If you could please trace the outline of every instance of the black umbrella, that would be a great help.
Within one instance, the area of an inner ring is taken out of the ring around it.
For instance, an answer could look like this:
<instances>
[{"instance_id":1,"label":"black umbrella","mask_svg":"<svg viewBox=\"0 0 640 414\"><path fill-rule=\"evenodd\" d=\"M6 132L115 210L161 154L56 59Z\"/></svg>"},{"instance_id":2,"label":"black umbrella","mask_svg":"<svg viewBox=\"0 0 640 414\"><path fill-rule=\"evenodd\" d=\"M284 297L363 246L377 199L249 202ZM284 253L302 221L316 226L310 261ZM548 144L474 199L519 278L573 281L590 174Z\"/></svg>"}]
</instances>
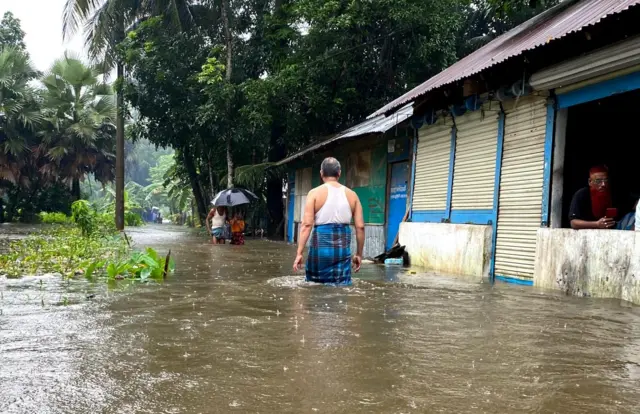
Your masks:
<instances>
[{"instance_id":1,"label":"black umbrella","mask_svg":"<svg viewBox=\"0 0 640 414\"><path fill-rule=\"evenodd\" d=\"M227 207L231 207L240 205L247 204L258 199L258 197L253 193L245 189L239 188L231 188L220 192L216 195L212 201L212 204L217 207L222 206Z\"/></svg>"}]
</instances>

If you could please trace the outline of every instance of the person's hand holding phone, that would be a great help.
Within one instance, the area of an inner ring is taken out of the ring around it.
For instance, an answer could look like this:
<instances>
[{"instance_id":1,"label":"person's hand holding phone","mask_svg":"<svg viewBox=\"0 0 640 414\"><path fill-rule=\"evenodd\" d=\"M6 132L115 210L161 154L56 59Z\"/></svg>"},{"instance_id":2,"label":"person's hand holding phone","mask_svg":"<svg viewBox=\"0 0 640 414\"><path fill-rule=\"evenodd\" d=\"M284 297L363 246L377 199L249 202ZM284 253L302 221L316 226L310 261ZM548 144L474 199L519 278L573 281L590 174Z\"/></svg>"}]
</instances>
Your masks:
<instances>
[{"instance_id":1,"label":"person's hand holding phone","mask_svg":"<svg viewBox=\"0 0 640 414\"><path fill-rule=\"evenodd\" d=\"M608 229L612 228L615 224L615 221L611 218L607 217L603 217L595 223L597 223L597 228L602 229Z\"/></svg>"}]
</instances>

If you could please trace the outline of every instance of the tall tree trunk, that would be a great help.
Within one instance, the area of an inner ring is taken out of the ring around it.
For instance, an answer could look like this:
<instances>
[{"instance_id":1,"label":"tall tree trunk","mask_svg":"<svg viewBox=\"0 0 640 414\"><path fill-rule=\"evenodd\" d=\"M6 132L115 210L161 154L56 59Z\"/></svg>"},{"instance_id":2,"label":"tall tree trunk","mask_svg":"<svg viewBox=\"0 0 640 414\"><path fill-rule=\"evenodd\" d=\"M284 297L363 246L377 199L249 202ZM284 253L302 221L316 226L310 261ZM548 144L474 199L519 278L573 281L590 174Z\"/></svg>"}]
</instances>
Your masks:
<instances>
[{"instance_id":1,"label":"tall tree trunk","mask_svg":"<svg viewBox=\"0 0 640 414\"><path fill-rule=\"evenodd\" d=\"M199 134L201 139L202 147L206 155L207 167L208 167L209 183L210 187L208 197L205 193L205 199L212 199L215 195L215 191L213 175L211 159L211 151L206 149L207 147L204 138L203 134Z\"/></svg>"},{"instance_id":2,"label":"tall tree trunk","mask_svg":"<svg viewBox=\"0 0 640 414\"><path fill-rule=\"evenodd\" d=\"M190 153L188 146L185 146L182 151L183 160L185 168L188 174L200 220L202 224L207 214L206 208L206 204L204 199L198 178L196 168Z\"/></svg>"},{"instance_id":3,"label":"tall tree trunk","mask_svg":"<svg viewBox=\"0 0 640 414\"><path fill-rule=\"evenodd\" d=\"M227 177L227 188L233 188L233 182L234 166L231 147L231 138L229 134L227 137L226 144L227 166L228 166Z\"/></svg>"},{"instance_id":4,"label":"tall tree trunk","mask_svg":"<svg viewBox=\"0 0 640 414\"><path fill-rule=\"evenodd\" d=\"M74 201L80 200L81 196L80 187L80 182L78 178L74 178L72 182L72 196Z\"/></svg>"},{"instance_id":5,"label":"tall tree trunk","mask_svg":"<svg viewBox=\"0 0 640 414\"><path fill-rule=\"evenodd\" d=\"M0 194L0 223L4 223L4 207L3 200Z\"/></svg>"},{"instance_id":6,"label":"tall tree trunk","mask_svg":"<svg viewBox=\"0 0 640 414\"><path fill-rule=\"evenodd\" d=\"M124 131L124 99L122 89L117 92L117 100L116 105L117 109L116 124L116 173L115 188L116 192L115 209L115 222L117 230L124 230L125 221L124 220L124 192L125 170L125 152L124 148L125 144ZM117 78L120 83L124 81L124 67L122 63L118 61L117 68Z\"/></svg>"},{"instance_id":7,"label":"tall tree trunk","mask_svg":"<svg viewBox=\"0 0 640 414\"><path fill-rule=\"evenodd\" d=\"M208 158L208 166L209 178L210 190L211 198L215 197L215 189L213 177L213 173L212 169L211 160L209 156Z\"/></svg>"},{"instance_id":8,"label":"tall tree trunk","mask_svg":"<svg viewBox=\"0 0 640 414\"><path fill-rule=\"evenodd\" d=\"M229 4L229 0L223 0L222 5L222 16L225 33L227 54L226 79L229 83L231 81L232 69L232 39L231 35L229 14L230 12Z\"/></svg>"},{"instance_id":9,"label":"tall tree trunk","mask_svg":"<svg viewBox=\"0 0 640 414\"><path fill-rule=\"evenodd\" d=\"M230 16L229 0L222 0L222 16L225 34L227 57L226 74L226 81L230 83L232 75L232 56L233 52L232 47L232 39L230 25ZM233 174L234 170L233 159L231 149L231 134L228 130L226 140L226 147L227 165L228 169L227 174L227 188L233 188Z\"/></svg>"},{"instance_id":10,"label":"tall tree trunk","mask_svg":"<svg viewBox=\"0 0 640 414\"><path fill-rule=\"evenodd\" d=\"M277 177L270 177L267 183L267 208L269 216L269 221L267 230L270 237L276 239L284 237L284 234L282 233L283 227L278 227L284 216L282 196L282 180ZM269 162L276 162L282 160L286 155L286 149L280 138L284 131L284 125L276 118L272 127L270 142L270 149L268 157Z\"/></svg>"}]
</instances>

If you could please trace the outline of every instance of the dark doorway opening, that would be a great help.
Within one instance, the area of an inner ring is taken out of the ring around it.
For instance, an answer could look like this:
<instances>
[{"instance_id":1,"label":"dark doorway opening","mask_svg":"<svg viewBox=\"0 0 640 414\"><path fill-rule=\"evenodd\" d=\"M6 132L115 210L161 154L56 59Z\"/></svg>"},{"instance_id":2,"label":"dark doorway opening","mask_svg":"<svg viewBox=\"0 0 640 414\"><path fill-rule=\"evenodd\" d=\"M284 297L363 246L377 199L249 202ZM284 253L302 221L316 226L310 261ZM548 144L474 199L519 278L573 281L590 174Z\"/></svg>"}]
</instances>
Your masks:
<instances>
[{"instance_id":1,"label":"dark doorway opening","mask_svg":"<svg viewBox=\"0 0 640 414\"><path fill-rule=\"evenodd\" d=\"M640 122L640 91L634 91L571 107L568 111L564 168L563 204L562 227L570 227L568 214L572 198L576 191L588 185L588 172L591 167L598 165L608 166L614 206L618 209L619 218L633 209L633 205L640 195Z\"/></svg>"}]
</instances>

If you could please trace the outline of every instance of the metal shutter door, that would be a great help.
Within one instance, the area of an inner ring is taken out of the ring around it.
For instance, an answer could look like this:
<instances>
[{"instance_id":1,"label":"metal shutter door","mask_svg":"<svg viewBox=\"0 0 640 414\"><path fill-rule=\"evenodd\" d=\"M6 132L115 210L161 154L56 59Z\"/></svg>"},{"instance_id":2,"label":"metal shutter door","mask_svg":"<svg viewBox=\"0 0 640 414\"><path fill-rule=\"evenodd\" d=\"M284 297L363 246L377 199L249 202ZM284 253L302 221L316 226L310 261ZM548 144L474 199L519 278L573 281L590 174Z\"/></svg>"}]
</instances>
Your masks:
<instances>
[{"instance_id":1,"label":"metal shutter door","mask_svg":"<svg viewBox=\"0 0 640 414\"><path fill-rule=\"evenodd\" d=\"M422 127L419 131L419 141L417 150L413 205L413 211L430 211L446 210L446 205L451 145L451 125L444 125L446 121L442 120L433 125Z\"/></svg>"},{"instance_id":2,"label":"metal shutter door","mask_svg":"<svg viewBox=\"0 0 640 414\"><path fill-rule=\"evenodd\" d=\"M495 262L495 275L520 278L533 278L537 230L541 225L546 114L546 99L538 97L522 98L516 103L506 104L505 126L499 200Z\"/></svg>"},{"instance_id":3,"label":"metal shutter door","mask_svg":"<svg viewBox=\"0 0 640 414\"><path fill-rule=\"evenodd\" d=\"M493 210L493 200L498 127L498 116L496 110L478 110L456 118L456 125L457 131L452 196L452 209L459 210L471 210L478 209Z\"/></svg>"},{"instance_id":4,"label":"metal shutter door","mask_svg":"<svg viewBox=\"0 0 640 414\"><path fill-rule=\"evenodd\" d=\"M310 166L309 168L301 169L296 170L295 184L295 198L294 221L299 222L302 220L307 193L312 189L312 170Z\"/></svg>"}]
</instances>

